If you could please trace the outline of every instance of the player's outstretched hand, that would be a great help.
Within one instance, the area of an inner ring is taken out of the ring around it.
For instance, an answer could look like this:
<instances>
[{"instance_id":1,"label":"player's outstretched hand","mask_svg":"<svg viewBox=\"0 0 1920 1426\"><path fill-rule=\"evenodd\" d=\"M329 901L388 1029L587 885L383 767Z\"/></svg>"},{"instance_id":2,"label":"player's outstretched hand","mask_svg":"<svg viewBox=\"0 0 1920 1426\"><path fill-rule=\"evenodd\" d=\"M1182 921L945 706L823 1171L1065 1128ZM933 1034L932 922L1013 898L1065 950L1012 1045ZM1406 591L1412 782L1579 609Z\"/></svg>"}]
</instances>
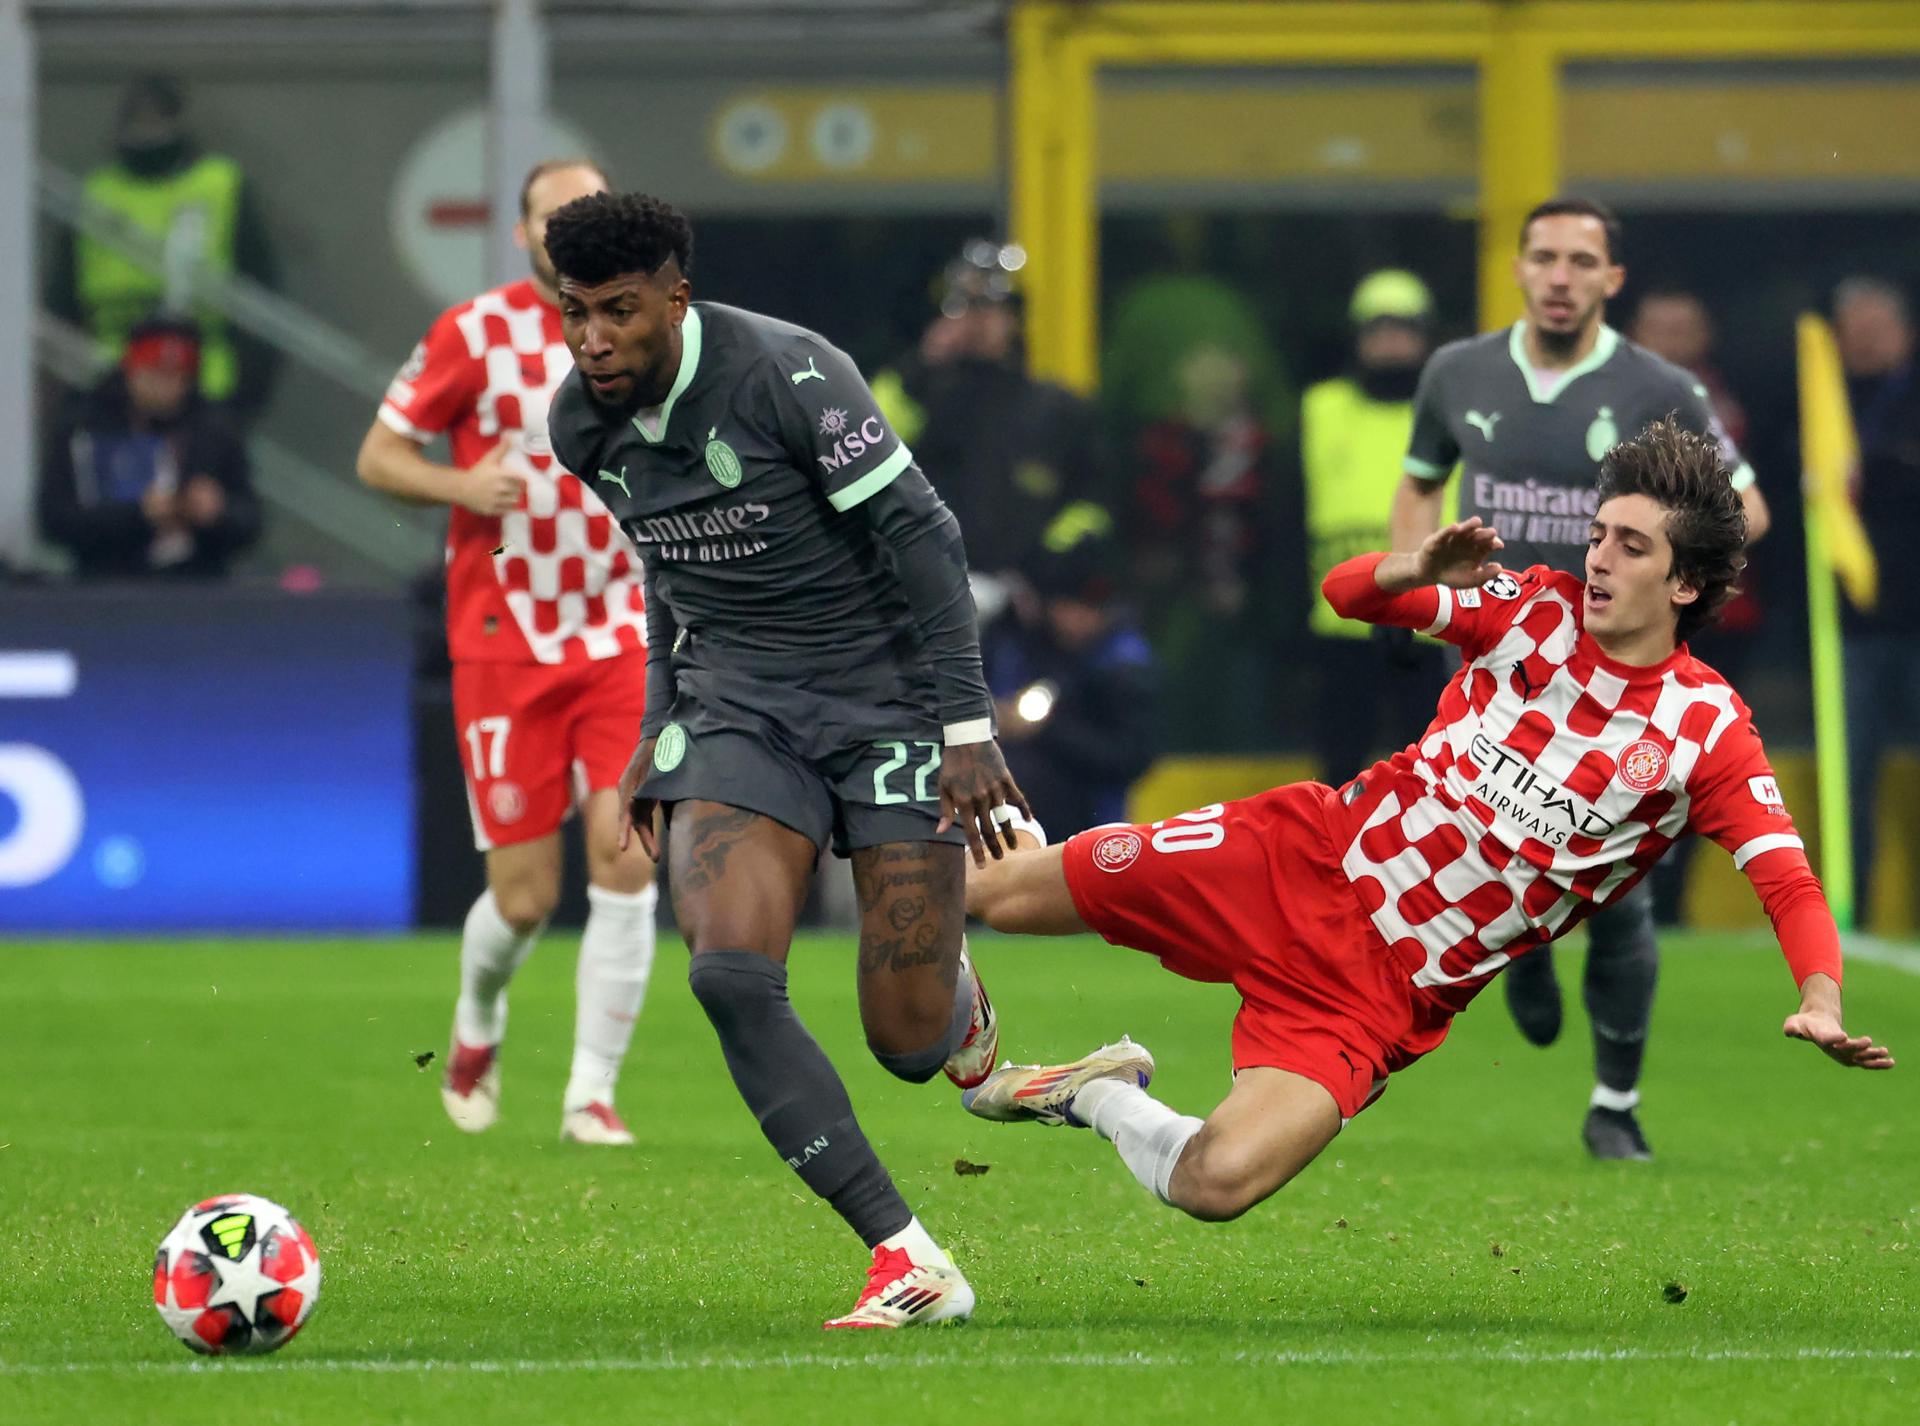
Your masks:
<instances>
[{"instance_id":1,"label":"player's outstretched hand","mask_svg":"<svg viewBox=\"0 0 1920 1426\"><path fill-rule=\"evenodd\" d=\"M1784 1020L1783 1031L1787 1037L1809 1041L1817 1046L1836 1062L1844 1066L1873 1070L1885 1070L1894 1067L1895 1062L1888 1048L1875 1044L1868 1035L1848 1036L1837 1013L1828 1009L1803 1009Z\"/></svg>"},{"instance_id":2,"label":"player's outstretched hand","mask_svg":"<svg viewBox=\"0 0 1920 1426\"><path fill-rule=\"evenodd\" d=\"M638 744L617 784L620 818L618 847L624 853L634 836L638 836L641 848L651 860L658 863L660 835L657 800L639 795L638 789L653 760L656 737L645 737Z\"/></svg>"},{"instance_id":3,"label":"player's outstretched hand","mask_svg":"<svg viewBox=\"0 0 1920 1426\"><path fill-rule=\"evenodd\" d=\"M1491 556L1505 545L1493 527L1487 525L1477 516L1442 527L1424 541L1419 552L1422 575L1426 582L1458 588L1475 588L1498 576L1504 570Z\"/></svg>"},{"instance_id":4,"label":"player's outstretched hand","mask_svg":"<svg viewBox=\"0 0 1920 1426\"><path fill-rule=\"evenodd\" d=\"M963 830L976 865L985 866L989 856L999 860L1011 846L1010 837L1003 846L1003 831L991 816L994 807L1011 804L1029 819L1032 815L1028 803L1009 772L996 742L987 741L944 748L938 782L941 816L937 831L942 833L957 823Z\"/></svg>"},{"instance_id":5,"label":"player's outstretched hand","mask_svg":"<svg viewBox=\"0 0 1920 1426\"><path fill-rule=\"evenodd\" d=\"M465 472L460 488L459 503L474 513L489 517L500 517L518 506L525 484L524 477L506 468L504 461L511 448L511 440L503 440Z\"/></svg>"}]
</instances>

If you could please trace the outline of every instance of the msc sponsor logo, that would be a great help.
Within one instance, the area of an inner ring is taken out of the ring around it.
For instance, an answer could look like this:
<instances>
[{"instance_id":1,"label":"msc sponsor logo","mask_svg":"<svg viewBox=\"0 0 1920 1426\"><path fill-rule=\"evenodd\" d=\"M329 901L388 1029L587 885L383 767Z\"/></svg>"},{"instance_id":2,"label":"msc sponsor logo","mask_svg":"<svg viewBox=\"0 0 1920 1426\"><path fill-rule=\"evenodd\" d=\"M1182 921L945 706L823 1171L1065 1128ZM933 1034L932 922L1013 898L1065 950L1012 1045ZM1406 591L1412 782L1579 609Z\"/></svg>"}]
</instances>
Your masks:
<instances>
[{"instance_id":1,"label":"msc sponsor logo","mask_svg":"<svg viewBox=\"0 0 1920 1426\"><path fill-rule=\"evenodd\" d=\"M1143 841L1139 834L1131 830L1108 832L1093 845L1091 856L1094 865L1103 872L1116 873L1123 871L1137 859L1143 847Z\"/></svg>"},{"instance_id":2,"label":"msc sponsor logo","mask_svg":"<svg viewBox=\"0 0 1920 1426\"><path fill-rule=\"evenodd\" d=\"M1564 847L1572 836L1604 840L1617 825L1591 804L1547 777L1521 757L1479 732L1471 740L1471 757L1481 771L1470 793L1527 835L1556 847Z\"/></svg>"},{"instance_id":3,"label":"msc sponsor logo","mask_svg":"<svg viewBox=\"0 0 1920 1426\"><path fill-rule=\"evenodd\" d=\"M1641 739L1629 745L1621 755L1616 774L1619 781L1632 790L1642 793L1652 791L1664 782L1669 765L1667 752L1656 741Z\"/></svg>"},{"instance_id":4,"label":"msc sponsor logo","mask_svg":"<svg viewBox=\"0 0 1920 1426\"><path fill-rule=\"evenodd\" d=\"M816 456L820 463L827 472L839 470L885 442L888 433L884 424L877 414L866 417L857 429L849 429L836 441L830 454Z\"/></svg>"}]
</instances>

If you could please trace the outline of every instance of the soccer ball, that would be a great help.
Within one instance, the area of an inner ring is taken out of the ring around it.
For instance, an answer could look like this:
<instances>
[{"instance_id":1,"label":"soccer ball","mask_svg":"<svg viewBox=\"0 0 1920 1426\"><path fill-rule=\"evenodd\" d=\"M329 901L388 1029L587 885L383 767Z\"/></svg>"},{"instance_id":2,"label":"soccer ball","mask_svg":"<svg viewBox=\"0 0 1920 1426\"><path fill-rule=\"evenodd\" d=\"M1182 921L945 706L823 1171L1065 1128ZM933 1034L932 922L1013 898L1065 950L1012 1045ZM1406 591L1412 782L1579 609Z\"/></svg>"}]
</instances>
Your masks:
<instances>
[{"instance_id":1,"label":"soccer ball","mask_svg":"<svg viewBox=\"0 0 1920 1426\"><path fill-rule=\"evenodd\" d=\"M271 1352L291 1340L311 1313L318 1297L322 1274L317 1252L307 1231L281 1206L257 1195L231 1194L206 1199L188 1210L161 1241L154 1263L153 1281L155 1306L171 1331L193 1352L215 1355L255 1355Z\"/></svg>"}]
</instances>

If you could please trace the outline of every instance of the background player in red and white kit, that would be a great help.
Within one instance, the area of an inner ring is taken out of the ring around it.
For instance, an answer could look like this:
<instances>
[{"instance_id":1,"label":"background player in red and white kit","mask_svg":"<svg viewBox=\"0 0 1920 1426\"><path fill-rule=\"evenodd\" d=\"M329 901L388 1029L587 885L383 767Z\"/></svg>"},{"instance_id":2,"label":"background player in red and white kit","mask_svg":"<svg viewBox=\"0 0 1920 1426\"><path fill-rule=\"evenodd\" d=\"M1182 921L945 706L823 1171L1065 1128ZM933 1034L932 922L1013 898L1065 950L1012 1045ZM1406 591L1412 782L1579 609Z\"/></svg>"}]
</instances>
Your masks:
<instances>
[{"instance_id":1,"label":"background player in red and white kit","mask_svg":"<svg viewBox=\"0 0 1920 1426\"><path fill-rule=\"evenodd\" d=\"M1501 540L1476 517L1435 532L1413 553L1360 556L1333 569L1322 590L1342 616L1422 630L1460 646L1465 659L1422 740L1338 789L1305 782L1149 825L1088 830L1054 849L1022 852L969 874L969 910L1000 930L1062 935L1087 930L1157 955L1177 975L1234 984L1243 1001L1233 1031L1234 1088L1204 1124L1147 1096L1153 1057L1126 1038L1070 1065L1004 1068L962 1098L980 1116L1090 1126L1112 1142L1143 1186L1199 1219L1233 1219L1286 1184L1400 1071L1441 1043L1454 1016L1509 962L1567 932L1594 908L1628 891L1674 839L1691 827L1727 848L1760 894L1801 994L1783 1029L1851 1067L1890 1069L1889 1051L1841 1025L1839 936L1742 701L1679 641L1725 602L1744 563L1745 518L1715 444L1665 421L1610 451L1602 465L1583 578L1537 565L1515 576L1491 562Z\"/></svg>"},{"instance_id":2,"label":"background player in red and white kit","mask_svg":"<svg viewBox=\"0 0 1920 1426\"><path fill-rule=\"evenodd\" d=\"M496 1119L507 987L558 901L562 858L559 825L576 804L584 817L590 905L579 954L575 1053L563 1102L562 1137L589 1144L632 1144L633 1138L614 1110L614 1086L644 995L655 948L653 866L639 847L621 850L616 787L637 735L644 705L645 645L640 561L599 498L552 459L546 418L553 392L574 365L561 333L554 274L543 243L547 218L558 206L608 187L597 165L569 158L536 165L523 185L516 238L529 255L533 275L478 296L440 316L393 382L359 453L358 470L365 483L412 502L448 504L448 628L457 726L477 845L486 855L488 888L467 916L462 939L461 983L442 1101L459 1128L480 1133ZM444 433L453 464L429 461L422 447Z\"/></svg>"}]
</instances>

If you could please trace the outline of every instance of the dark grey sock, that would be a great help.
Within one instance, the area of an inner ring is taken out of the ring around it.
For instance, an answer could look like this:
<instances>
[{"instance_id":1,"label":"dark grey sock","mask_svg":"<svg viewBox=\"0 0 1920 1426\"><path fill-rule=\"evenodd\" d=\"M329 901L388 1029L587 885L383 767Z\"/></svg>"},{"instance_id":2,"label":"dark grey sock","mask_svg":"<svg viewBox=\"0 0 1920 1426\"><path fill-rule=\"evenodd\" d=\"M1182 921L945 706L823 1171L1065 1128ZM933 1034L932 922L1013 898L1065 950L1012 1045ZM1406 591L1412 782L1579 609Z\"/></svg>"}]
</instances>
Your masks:
<instances>
[{"instance_id":1,"label":"dark grey sock","mask_svg":"<svg viewBox=\"0 0 1920 1426\"><path fill-rule=\"evenodd\" d=\"M858 1125L846 1091L830 1062L795 1014L788 999L786 968L765 956L742 950L717 950L693 955L688 981L716 1031L733 1081L772 1146L815 1194L827 1200L870 1249L905 1227L913 1216Z\"/></svg>"},{"instance_id":2,"label":"dark grey sock","mask_svg":"<svg viewBox=\"0 0 1920 1426\"><path fill-rule=\"evenodd\" d=\"M1650 887L1643 881L1625 900L1598 910L1589 920L1589 948L1584 979L1584 1000L1593 1026L1595 1070L1599 1084L1622 1093L1635 1089L1640 1076L1659 966Z\"/></svg>"},{"instance_id":3,"label":"dark grey sock","mask_svg":"<svg viewBox=\"0 0 1920 1426\"><path fill-rule=\"evenodd\" d=\"M910 1083L925 1083L933 1077L964 1041L971 1025L974 986L971 977L963 975L958 979L952 1018L944 1036L933 1044L917 1051L896 1054L873 1050L875 1060L890 1073Z\"/></svg>"}]
</instances>

